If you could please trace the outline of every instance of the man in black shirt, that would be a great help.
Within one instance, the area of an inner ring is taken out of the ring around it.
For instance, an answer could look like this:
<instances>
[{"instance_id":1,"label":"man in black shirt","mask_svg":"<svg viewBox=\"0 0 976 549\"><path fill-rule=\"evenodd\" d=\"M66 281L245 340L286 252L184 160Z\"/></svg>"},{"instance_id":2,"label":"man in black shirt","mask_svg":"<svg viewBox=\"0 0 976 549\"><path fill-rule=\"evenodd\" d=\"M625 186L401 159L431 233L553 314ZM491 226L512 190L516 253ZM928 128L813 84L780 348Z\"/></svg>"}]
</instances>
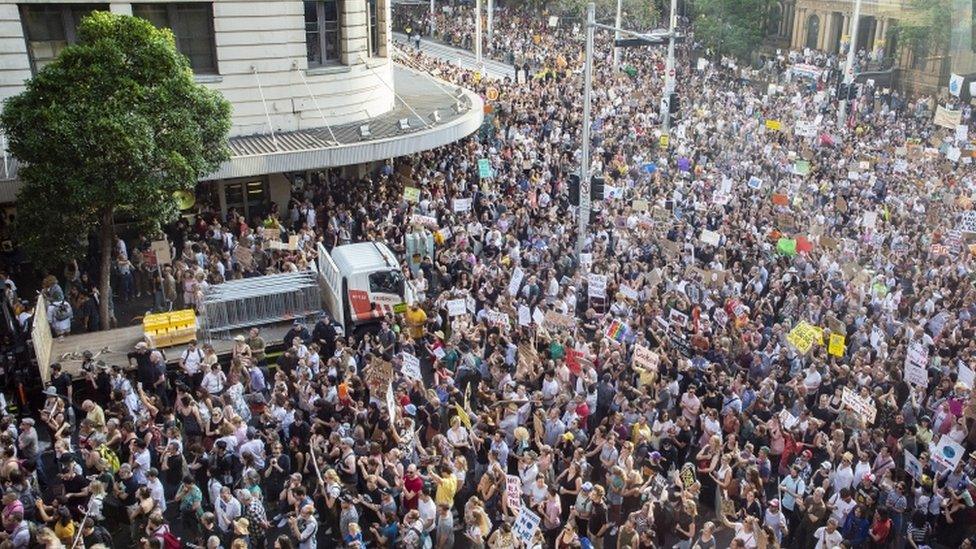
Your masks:
<instances>
[{"instance_id":1,"label":"man in black shirt","mask_svg":"<svg viewBox=\"0 0 976 549\"><path fill-rule=\"evenodd\" d=\"M323 313L321 317L314 327L312 337L313 341L319 343L320 347L320 355L326 361L335 354L337 333L333 325L331 316L327 313Z\"/></svg>"},{"instance_id":2,"label":"man in black shirt","mask_svg":"<svg viewBox=\"0 0 976 549\"><path fill-rule=\"evenodd\" d=\"M137 371L137 380L142 383L147 390L151 390L156 377L155 372L150 360L150 351L146 342L137 343L133 352L128 353L127 357L130 365L134 365Z\"/></svg>"}]
</instances>

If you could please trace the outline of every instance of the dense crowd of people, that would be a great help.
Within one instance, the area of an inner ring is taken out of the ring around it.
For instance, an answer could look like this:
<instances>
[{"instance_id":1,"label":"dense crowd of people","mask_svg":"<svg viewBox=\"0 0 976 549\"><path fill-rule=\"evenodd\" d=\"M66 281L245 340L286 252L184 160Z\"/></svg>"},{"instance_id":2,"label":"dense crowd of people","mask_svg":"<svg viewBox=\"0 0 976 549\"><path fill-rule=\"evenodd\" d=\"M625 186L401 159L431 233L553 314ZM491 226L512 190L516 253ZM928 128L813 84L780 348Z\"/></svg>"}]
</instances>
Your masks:
<instances>
[{"instance_id":1,"label":"dense crowd of people","mask_svg":"<svg viewBox=\"0 0 976 549\"><path fill-rule=\"evenodd\" d=\"M140 343L123 365L87 357L78 380L54 366L39 415L1 419L4 545L116 546L123 538L140 547L405 547L707 548L972 546L976 468L973 251L968 247L973 165L952 151L969 148L970 107L953 99L909 98L867 85L841 122L829 77L792 70L797 64L836 68L837 59L813 52L785 54L769 68L772 81L749 80L731 59L697 60L693 35L679 50L680 110L669 133L662 133L658 114L665 66L660 50L624 50L621 71L613 68L609 34L598 33L593 104L593 171L606 179L579 254L569 182L580 161L582 35L536 14L499 10L492 52L519 51L528 77L490 80L405 46L402 62L488 96L489 86L500 92L486 130L460 142L393 162L368 179L353 182L328 173L296 191L290 203L256 220L209 210L170 230L174 261L160 272L139 274L149 241L119 242L115 251L122 298L158 291L158 305L194 306L203 287L234 278L310 267L317 241L328 247L366 240L383 241L405 258L404 237L422 229L413 214L436 218L435 252L404 272L420 298L405 313L385 317L376 330L339 335L328 314L312 327L296 323L275 356L257 328L238 336L229 365L195 344L180 354L178 373L167 373L164 353ZM267 251L260 244L266 228L300 236L297 250ZM936 106L961 110L959 128L934 125ZM466 16L438 18L439 32L463 37ZM53 308L66 293L53 277L44 284ZM423 362L421 380L404 374L403 363L414 356ZM481 159L490 161L491 178L478 177ZM405 199L405 186L421 190L417 201ZM69 294L88 278L67 279Z\"/></svg>"}]
</instances>

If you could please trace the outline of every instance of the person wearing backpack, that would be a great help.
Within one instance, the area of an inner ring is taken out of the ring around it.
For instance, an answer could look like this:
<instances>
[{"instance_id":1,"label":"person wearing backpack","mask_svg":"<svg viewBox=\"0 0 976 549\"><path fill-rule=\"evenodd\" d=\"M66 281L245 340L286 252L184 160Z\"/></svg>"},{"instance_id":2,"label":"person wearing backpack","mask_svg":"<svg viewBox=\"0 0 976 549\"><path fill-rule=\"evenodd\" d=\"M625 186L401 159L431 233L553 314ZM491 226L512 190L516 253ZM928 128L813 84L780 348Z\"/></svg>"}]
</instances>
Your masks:
<instances>
[{"instance_id":1,"label":"person wearing backpack","mask_svg":"<svg viewBox=\"0 0 976 549\"><path fill-rule=\"evenodd\" d=\"M85 547L91 547L97 544L101 544L107 547L113 547L113 539L111 535L105 527L96 523L90 518L86 518L82 527L82 539Z\"/></svg>"},{"instance_id":2,"label":"person wearing backpack","mask_svg":"<svg viewBox=\"0 0 976 549\"><path fill-rule=\"evenodd\" d=\"M314 514L314 506L311 504L306 504L301 509L298 517L292 516L288 519L289 528L293 536L297 541L299 549L316 549L317 545L317 536L318 522Z\"/></svg>"}]
</instances>

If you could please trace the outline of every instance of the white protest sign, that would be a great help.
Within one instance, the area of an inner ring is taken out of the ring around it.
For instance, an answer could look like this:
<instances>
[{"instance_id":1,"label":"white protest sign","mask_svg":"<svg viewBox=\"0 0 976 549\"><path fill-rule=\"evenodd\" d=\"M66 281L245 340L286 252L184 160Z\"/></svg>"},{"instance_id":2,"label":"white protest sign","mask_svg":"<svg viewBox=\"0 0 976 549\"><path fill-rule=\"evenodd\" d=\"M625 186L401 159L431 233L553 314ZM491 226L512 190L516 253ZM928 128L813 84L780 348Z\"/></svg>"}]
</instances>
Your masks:
<instances>
[{"instance_id":1,"label":"white protest sign","mask_svg":"<svg viewBox=\"0 0 976 549\"><path fill-rule=\"evenodd\" d=\"M559 17L557 16L549 16L548 21L548 27L555 27L557 26L559 21Z\"/></svg>"},{"instance_id":2,"label":"white protest sign","mask_svg":"<svg viewBox=\"0 0 976 549\"><path fill-rule=\"evenodd\" d=\"M545 318L545 314L543 312L540 308L536 307L532 313L532 322L538 326L542 326L544 322Z\"/></svg>"},{"instance_id":3,"label":"white protest sign","mask_svg":"<svg viewBox=\"0 0 976 549\"><path fill-rule=\"evenodd\" d=\"M866 228L873 229L876 225L878 215L877 212L871 211L869 212L865 212L862 218L862 226Z\"/></svg>"},{"instance_id":4,"label":"white protest sign","mask_svg":"<svg viewBox=\"0 0 976 549\"><path fill-rule=\"evenodd\" d=\"M864 419L867 424L873 424L876 416L877 411L874 404L863 399L857 394L845 386L842 396L842 403L845 407L849 408L858 416Z\"/></svg>"},{"instance_id":5,"label":"white protest sign","mask_svg":"<svg viewBox=\"0 0 976 549\"><path fill-rule=\"evenodd\" d=\"M794 134L803 137L817 137L817 124L811 121L802 121L798 120L795 124Z\"/></svg>"},{"instance_id":6,"label":"white protest sign","mask_svg":"<svg viewBox=\"0 0 976 549\"><path fill-rule=\"evenodd\" d=\"M518 311L518 322L520 326L530 326L532 321L531 314L529 307L525 305L520 305Z\"/></svg>"},{"instance_id":7,"label":"white protest sign","mask_svg":"<svg viewBox=\"0 0 976 549\"><path fill-rule=\"evenodd\" d=\"M633 355L633 363L648 370L657 371L659 367L660 360L660 356L649 349L640 345L635 345Z\"/></svg>"},{"instance_id":8,"label":"white protest sign","mask_svg":"<svg viewBox=\"0 0 976 549\"><path fill-rule=\"evenodd\" d=\"M449 317L459 316L466 313L465 299L461 298L447 301L446 304Z\"/></svg>"},{"instance_id":9,"label":"white protest sign","mask_svg":"<svg viewBox=\"0 0 976 549\"><path fill-rule=\"evenodd\" d=\"M781 425L787 430L789 430L799 423L799 419L792 414L789 410L783 409L780 414L779 417Z\"/></svg>"},{"instance_id":10,"label":"white protest sign","mask_svg":"<svg viewBox=\"0 0 976 549\"><path fill-rule=\"evenodd\" d=\"M928 349L920 342L913 342L908 346L906 358L904 364L904 377L905 381L919 387L927 387L928 383L928 373L927 369L928 359Z\"/></svg>"},{"instance_id":11,"label":"white protest sign","mask_svg":"<svg viewBox=\"0 0 976 549\"><path fill-rule=\"evenodd\" d=\"M516 534L518 538L522 540L526 545L530 544L536 531L539 527L541 520L539 516L525 507L522 507L520 512L513 526L513 530Z\"/></svg>"},{"instance_id":12,"label":"white protest sign","mask_svg":"<svg viewBox=\"0 0 976 549\"><path fill-rule=\"evenodd\" d=\"M588 274L588 297L594 297L601 298L605 297L607 282L607 276L593 273Z\"/></svg>"},{"instance_id":13,"label":"white protest sign","mask_svg":"<svg viewBox=\"0 0 976 549\"><path fill-rule=\"evenodd\" d=\"M392 383L387 385L387 389L385 398L385 402L389 413L392 418L396 409L396 403L395 396Z\"/></svg>"},{"instance_id":14,"label":"white protest sign","mask_svg":"<svg viewBox=\"0 0 976 549\"><path fill-rule=\"evenodd\" d=\"M958 142L964 142L968 140L968 135L969 131L968 129L968 125L964 124L960 124L956 126L955 137Z\"/></svg>"},{"instance_id":15,"label":"white protest sign","mask_svg":"<svg viewBox=\"0 0 976 549\"><path fill-rule=\"evenodd\" d=\"M963 383L971 389L974 387L974 381L976 381L976 371L964 364L961 364L958 370L958 381Z\"/></svg>"},{"instance_id":16,"label":"white protest sign","mask_svg":"<svg viewBox=\"0 0 976 549\"><path fill-rule=\"evenodd\" d=\"M709 65L709 61L705 58L698 58L696 67L698 71L703 71L708 69Z\"/></svg>"},{"instance_id":17,"label":"white protest sign","mask_svg":"<svg viewBox=\"0 0 976 549\"><path fill-rule=\"evenodd\" d=\"M719 233L707 229L703 229L700 236L700 240L705 243L714 246L718 246L720 242L720 237Z\"/></svg>"},{"instance_id":18,"label":"white protest sign","mask_svg":"<svg viewBox=\"0 0 976 549\"><path fill-rule=\"evenodd\" d=\"M464 300L467 311L473 315L476 311L476 303L473 297L469 295Z\"/></svg>"},{"instance_id":19,"label":"white protest sign","mask_svg":"<svg viewBox=\"0 0 976 549\"><path fill-rule=\"evenodd\" d=\"M472 198L463 198L461 199L454 199L452 204L453 212L466 212L471 210L472 204Z\"/></svg>"},{"instance_id":20,"label":"white protest sign","mask_svg":"<svg viewBox=\"0 0 976 549\"><path fill-rule=\"evenodd\" d=\"M947 150L946 155L947 159L953 162L958 162L961 156L961 148L953 146Z\"/></svg>"},{"instance_id":21,"label":"white protest sign","mask_svg":"<svg viewBox=\"0 0 976 549\"><path fill-rule=\"evenodd\" d=\"M939 442L931 456L932 460L941 467L953 470L961 460L965 453L965 448L954 441L947 436L944 435L940 437Z\"/></svg>"},{"instance_id":22,"label":"white protest sign","mask_svg":"<svg viewBox=\"0 0 976 549\"><path fill-rule=\"evenodd\" d=\"M520 477L513 475L506 475L506 491L507 503L509 508L516 511L522 508L522 504L521 498L522 496L522 483Z\"/></svg>"},{"instance_id":23,"label":"white protest sign","mask_svg":"<svg viewBox=\"0 0 976 549\"><path fill-rule=\"evenodd\" d=\"M522 281L524 277L524 272L521 267L515 267L512 274L508 288L508 294L511 296L516 296L521 286Z\"/></svg>"},{"instance_id":24,"label":"white protest sign","mask_svg":"<svg viewBox=\"0 0 976 549\"><path fill-rule=\"evenodd\" d=\"M911 477L917 481L920 481L922 476L922 465L918 459L906 449L904 452L905 470Z\"/></svg>"},{"instance_id":25,"label":"white protest sign","mask_svg":"<svg viewBox=\"0 0 976 549\"><path fill-rule=\"evenodd\" d=\"M971 210L963 212L959 225L957 228L960 232L976 233L976 211Z\"/></svg>"},{"instance_id":26,"label":"white protest sign","mask_svg":"<svg viewBox=\"0 0 976 549\"><path fill-rule=\"evenodd\" d=\"M619 288L621 293L627 298L635 301L639 301L639 295L637 291L633 289L626 285L621 285Z\"/></svg>"},{"instance_id":27,"label":"white protest sign","mask_svg":"<svg viewBox=\"0 0 976 549\"><path fill-rule=\"evenodd\" d=\"M430 229L435 230L439 227L439 223L435 217L427 216L419 214L412 214L410 220L411 224L415 225L419 225Z\"/></svg>"},{"instance_id":28,"label":"white protest sign","mask_svg":"<svg viewBox=\"0 0 976 549\"><path fill-rule=\"evenodd\" d=\"M409 353L403 352L401 356L402 363L401 368L403 374L408 377L415 380L422 380L420 362L419 358Z\"/></svg>"},{"instance_id":29,"label":"white protest sign","mask_svg":"<svg viewBox=\"0 0 976 549\"><path fill-rule=\"evenodd\" d=\"M580 253L579 255L580 265L589 267L588 266L592 265L593 259L591 253Z\"/></svg>"},{"instance_id":30,"label":"white protest sign","mask_svg":"<svg viewBox=\"0 0 976 549\"><path fill-rule=\"evenodd\" d=\"M669 314L669 323L683 328L687 326L688 319L688 315L676 309L672 308Z\"/></svg>"},{"instance_id":31,"label":"white protest sign","mask_svg":"<svg viewBox=\"0 0 976 549\"><path fill-rule=\"evenodd\" d=\"M503 328L508 329L510 322L508 315L506 313L498 311L486 311L486 318L489 324Z\"/></svg>"}]
</instances>

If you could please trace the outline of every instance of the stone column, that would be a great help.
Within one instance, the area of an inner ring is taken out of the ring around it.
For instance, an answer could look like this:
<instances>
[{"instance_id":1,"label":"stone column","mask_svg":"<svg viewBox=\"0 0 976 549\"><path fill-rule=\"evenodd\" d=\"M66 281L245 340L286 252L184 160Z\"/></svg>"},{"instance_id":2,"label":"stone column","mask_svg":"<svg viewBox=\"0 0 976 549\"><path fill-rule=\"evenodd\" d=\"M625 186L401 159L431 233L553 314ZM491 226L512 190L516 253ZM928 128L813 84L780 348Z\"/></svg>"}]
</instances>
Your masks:
<instances>
[{"instance_id":1,"label":"stone column","mask_svg":"<svg viewBox=\"0 0 976 549\"><path fill-rule=\"evenodd\" d=\"M793 37L791 41L791 48L801 50L803 49L802 40L804 34L805 20L805 16L806 8L798 8L794 18Z\"/></svg>"},{"instance_id":2,"label":"stone column","mask_svg":"<svg viewBox=\"0 0 976 549\"><path fill-rule=\"evenodd\" d=\"M825 14L821 16L820 36L818 42L818 46L820 50L827 50L827 42L828 42L831 30L832 18L830 12L825 12Z\"/></svg>"},{"instance_id":3,"label":"stone column","mask_svg":"<svg viewBox=\"0 0 976 549\"><path fill-rule=\"evenodd\" d=\"M340 3L340 60L343 65L355 65L362 62L362 57L368 56L367 17L366 0L347 0Z\"/></svg>"}]
</instances>

